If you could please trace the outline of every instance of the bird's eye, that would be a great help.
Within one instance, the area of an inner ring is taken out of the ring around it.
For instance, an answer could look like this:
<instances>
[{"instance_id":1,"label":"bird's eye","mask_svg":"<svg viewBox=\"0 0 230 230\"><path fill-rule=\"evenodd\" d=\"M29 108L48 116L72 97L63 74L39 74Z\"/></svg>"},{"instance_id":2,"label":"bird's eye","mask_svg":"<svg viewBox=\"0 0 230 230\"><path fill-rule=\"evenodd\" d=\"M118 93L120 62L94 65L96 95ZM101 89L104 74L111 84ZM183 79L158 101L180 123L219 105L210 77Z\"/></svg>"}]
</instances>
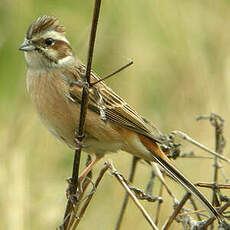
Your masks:
<instances>
[{"instance_id":1,"label":"bird's eye","mask_svg":"<svg viewBox=\"0 0 230 230\"><path fill-rule=\"evenodd\" d=\"M52 38L48 38L46 39L45 40L45 44L48 46L52 45L54 41Z\"/></svg>"}]
</instances>

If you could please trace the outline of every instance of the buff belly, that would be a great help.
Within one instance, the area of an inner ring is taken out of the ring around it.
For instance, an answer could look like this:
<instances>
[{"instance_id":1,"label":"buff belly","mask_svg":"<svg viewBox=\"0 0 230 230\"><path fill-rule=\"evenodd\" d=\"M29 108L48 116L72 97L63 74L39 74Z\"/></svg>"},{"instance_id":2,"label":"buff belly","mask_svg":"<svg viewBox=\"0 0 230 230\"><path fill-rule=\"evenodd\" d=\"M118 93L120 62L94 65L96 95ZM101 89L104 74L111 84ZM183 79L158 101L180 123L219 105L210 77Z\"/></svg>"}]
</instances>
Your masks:
<instances>
[{"instance_id":1,"label":"buff belly","mask_svg":"<svg viewBox=\"0 0 230 230\"><path fill-rule=\"evenodd\" d=\"M53 77L47 77L47 74L40 73L35 76L31 76L28 72L27 79L27 88L37 112L42 122L52 134L60 140L64 141L68 146L74 149L77 146L74 139L75 135L75 130L77 129L79 122L80 108L80 104L72 101L67 97L68 89L64 82L53 75ZM108 122L105 122L100 119L98 114L90 110L88 110L86 119L85 128L86 137L84 141L85 151L90 153L94 153L98 155L103 155L108 152L117 152L118 150L123 148L124 144L122 135L119 131L115 129L113 125Z\"/></svg>"}]
</instances>

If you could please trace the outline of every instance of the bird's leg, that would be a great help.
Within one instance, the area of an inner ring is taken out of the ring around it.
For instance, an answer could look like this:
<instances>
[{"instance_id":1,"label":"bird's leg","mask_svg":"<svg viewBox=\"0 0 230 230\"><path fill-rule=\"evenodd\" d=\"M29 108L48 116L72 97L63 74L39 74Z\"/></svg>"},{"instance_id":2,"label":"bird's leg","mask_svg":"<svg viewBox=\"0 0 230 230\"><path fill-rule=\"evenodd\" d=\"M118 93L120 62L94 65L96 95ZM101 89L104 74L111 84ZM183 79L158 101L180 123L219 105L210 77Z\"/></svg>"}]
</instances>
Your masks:
<instances>
[{"instance_id":1,"label":"bird's leg","mask_svg":"<svg viewBox=\"0 0 230 230\"><path fill-rule=\"evenodd\" d=\"M72 87L77 86L81 88L86 88L88 91L89 85L90 84L86 81L84 81L80 79L81 80L73 81L69 84L71 88Z\"/></svg>"},{"instance_id":2,"label":"bird's leg","mask_svg":"<svg viewBox=\"0 0 230 230\"><path fill-rule=\"evenodd\" d=\"M81 183L84 179L85 179L88 174L92 169L97 162L102 158L97 156L96 157L86 168L85 168L81 174L78 179L79 183L80 185Z\"/></svg>"},{"instance_id":3,"label":"bird's leg","mask_svg":"<svg viewBox=\"0 0 230 230\"><path fill-rule=\"evenodd\" d=\"M76 145L75 150L78 150L83 148L86 147L83 143L82 139L86 136L85 135L79 136L77 132L76 131L75 136L76 138L74 140Z\"/></svg>"},{"instance_id":4,"label":"bird's leg","mask_svg":"<svg viewBox=\"0 0 230 230\"><path fill-rule=\"evenodd\" d=\"M102 121L106 122L106 114L105 112L106 108L104 104L103 97L100 92L99 88L95 87L94 86L95 93L98 97L97 105L100 112L100 116L101 120L104 120Z\"/></svg>"},{"instance_id":5,"label":"bird's leg","mask_svg":"<svg viewBox=\"0 0 230 230\"><path fill-rule=\"evenodd\" d=\"M86 167L78 178L79 191L81 192L81 189L82 191L81 185L83 181L87 176L90 171L91 171L93 167L101 158L101 157L96 156L96 158ZM72 187L74 186L73 183L72 178L68 178L67 180L68 184L68 186L66 190L66 195L67 199L70 199L71 200L73 204L75 204L77 199L76 194L72 194Z\"/></svg>"}]
</instances>

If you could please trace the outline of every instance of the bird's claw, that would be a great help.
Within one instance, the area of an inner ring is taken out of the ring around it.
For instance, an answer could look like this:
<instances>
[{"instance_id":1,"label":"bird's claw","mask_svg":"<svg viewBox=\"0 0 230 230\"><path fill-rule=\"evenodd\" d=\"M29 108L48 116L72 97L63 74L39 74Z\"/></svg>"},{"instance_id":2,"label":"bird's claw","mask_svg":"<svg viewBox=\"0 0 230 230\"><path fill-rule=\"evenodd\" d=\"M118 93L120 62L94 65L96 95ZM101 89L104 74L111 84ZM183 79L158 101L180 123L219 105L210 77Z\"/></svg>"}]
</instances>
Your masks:
<instances>
[{"instance_id":1,"label":"bird's claw","mask_svg":"<svg viewBox=\"0 0 230 230\"><path fill-rule=\"evenodd\" d=\"M70 83L70 87L77 86L81 88L83 88L88 89L89 87L89 83L87 81L83 80L79 79L81 80L73 81Z\"/></svg>"},{"instance_id":2,"label":"bird's claw","mask_svg":"<svg viewBox=\"0 0 230 230\"><path fill-rule=\"evenodd\" d=\"M87 146L83 143L84 142L80 140L84 139L84 134L83 136L75 135L78 136L74 138L76 145L75 150L78 150L83 148Z\"/></svg>"},{"instance_id":3,"label":"bird's claw","mask_svg":"<svg viewBox=\"0 0 230 230\"><path fill-rule=\"evenodd\" d=\"M75 186L71 177L69 178L66 179L66 180L68 184L66 191L66 198L71 201L71 203L75 204L76 205L78 200L77 193L74 192L75 188Z\"/></svg>"}]
</instances>

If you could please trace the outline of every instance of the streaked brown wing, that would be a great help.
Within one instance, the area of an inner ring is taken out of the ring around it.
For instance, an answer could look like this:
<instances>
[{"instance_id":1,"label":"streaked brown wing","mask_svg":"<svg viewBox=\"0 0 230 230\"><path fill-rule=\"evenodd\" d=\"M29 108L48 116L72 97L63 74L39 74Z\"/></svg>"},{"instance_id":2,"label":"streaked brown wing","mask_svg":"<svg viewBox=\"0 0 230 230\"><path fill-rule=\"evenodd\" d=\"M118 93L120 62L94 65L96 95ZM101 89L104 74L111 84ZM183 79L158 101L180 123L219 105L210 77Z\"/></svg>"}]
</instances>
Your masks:
<instances>
[{"instance_id":1,"label":"streaked brown wing","mask_svg":"<svg viewBox=\"0 0 230 230\"><path fill-rule=\"evenodd\" d=\"M159 136L147 122L121 98L116 94L103 82L100 82L89 89L89 109L94 111L100 115L105 114L105 118L117 124L141 134L146 136L158 142L161 142ZM77 67L70 72L65 71L64 75L67 81L71 81L75 80L76 81L80 80L80 73L83 73L86 67L82 65L79 67ZM70 94L73 99L79 103L81 102L82 88L75 84L71 84L70 90ZM91 82L97 81L101 78L92 73L91 78Z\"/></svg>"}]
</instances>

